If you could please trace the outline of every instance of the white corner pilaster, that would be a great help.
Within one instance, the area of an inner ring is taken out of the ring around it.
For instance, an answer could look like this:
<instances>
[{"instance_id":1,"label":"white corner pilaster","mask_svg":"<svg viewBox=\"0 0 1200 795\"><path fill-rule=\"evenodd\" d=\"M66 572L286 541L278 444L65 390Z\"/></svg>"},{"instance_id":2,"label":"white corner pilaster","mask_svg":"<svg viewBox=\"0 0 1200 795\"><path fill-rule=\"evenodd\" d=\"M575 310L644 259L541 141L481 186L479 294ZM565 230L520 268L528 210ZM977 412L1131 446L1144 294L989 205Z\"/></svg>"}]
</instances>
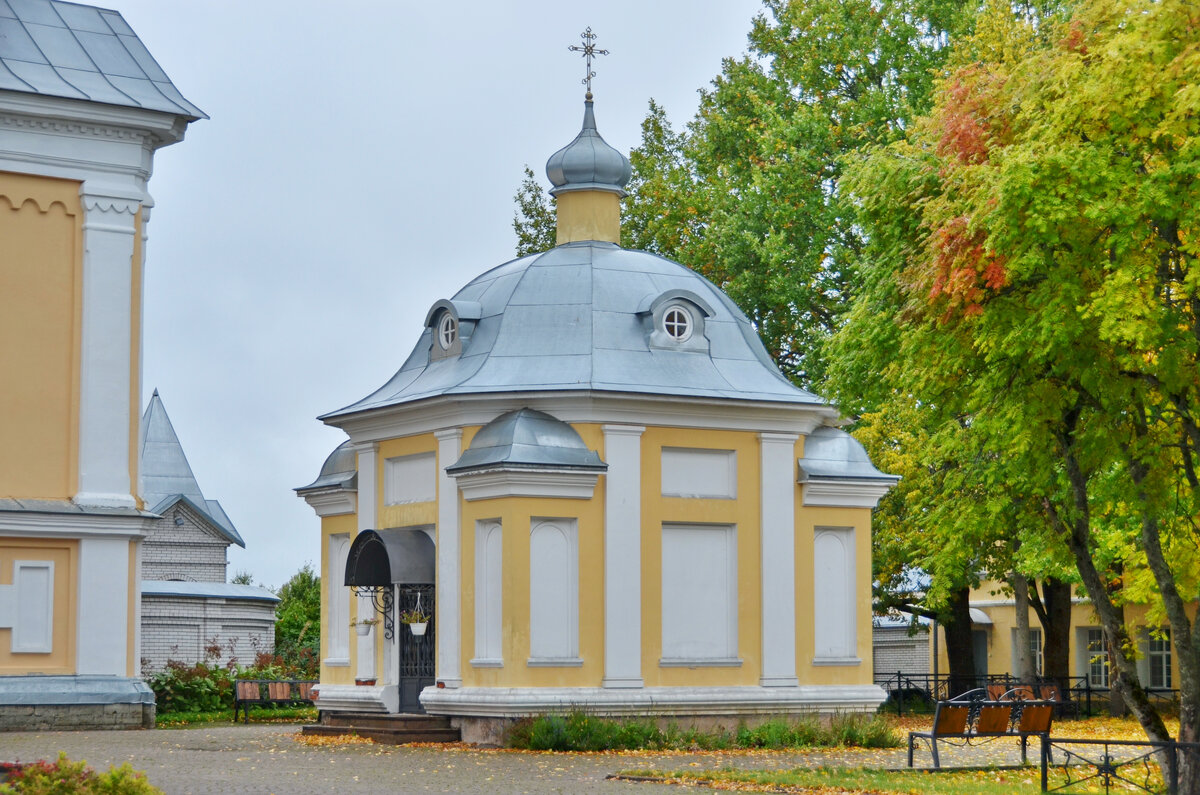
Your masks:
<instances>
[{"instance_id":1,"label":"white corner pilaster","mask_svg":"<svg viewBox=\"0 0 1200 795\"><path fill-rule=\"evenodd\" d=\"M459 490L454 478L446 474L446 469L457 461L461 453L462 429L454 428L435 432L438 443L438 519L436 541L437 579L436 588L437 680L447 688L459 688L462 684L460 667L461 649L460 561L461 525Z\"/></svg>"},{"instance_id":2,"label":"white corner pilaster","mask_svg":"<svg viewBox=\"0 0 1200 795\"><path fill-rule=\"evenodd\" d=\"M135 268L140 271L141 264L133 261L137 216L140 202L125 195L111 195L86 180L80 190L84 213L84 232L79 429L79 490L74 499L78 504L107 507L134 507L133 485L130 481L130 426L138 412L131 391L133 328L132 286Z\"/></svg>"},{"instance_id":3,"label":"white corner pilaster","mask_svg":"<svg viewBox=\"0 0 1200 795\"><path fill-rule=\"evenodd\" d=\"M378 443L356 444L358 479L357 532L376 529L377 510L378 454ZM366 635L356 637L356 679L377 679L376 668L377 643L383 633L373 630ZM359 596L357 606L358 618L376 617L373 601L369 596ZM385 648L384 677L385 683L397 676L398 672L394 674Z\"/></svg>"},{"instance_id":4,"label":"white corner pilaster","mask_svg":"<svg viewBox=\"0 0 1200 795\"><path fill-rule=\"evenodd\" d=\"M129 603L129 537L81 539L79 551L77 643L76 647L77 673L127 677L127 649L130 616Z\"/></svg>"},{"instance_id":5,"label":"white corner pilaster","mask_svg":"<svg viewBox=\"0 0 1200 795\"><path fill-rule=\"evenodd\" d=\"M641 438L645 430L644 426L622 425L603 425L603 430L607 468L605 493L604 578L605 665L602 685L607 688L640 688L644 685L641 667L642 640L641 617L641 562L640 553L642 529L641 512Z\"/></svg>"},{"instance_id":6,"label":"white corner pilaster","mask_svg":"<svg viewBox=\"0 0 1200 795\"><path fill-rule=\"evenodd\" d=\"M762 670L759 685L766 687L778 686L791 687L798 686L796 655L795 560L795 444L799 435L775 433L760 433L761 471L761 506Z\"/></svg>"}]
</instances>

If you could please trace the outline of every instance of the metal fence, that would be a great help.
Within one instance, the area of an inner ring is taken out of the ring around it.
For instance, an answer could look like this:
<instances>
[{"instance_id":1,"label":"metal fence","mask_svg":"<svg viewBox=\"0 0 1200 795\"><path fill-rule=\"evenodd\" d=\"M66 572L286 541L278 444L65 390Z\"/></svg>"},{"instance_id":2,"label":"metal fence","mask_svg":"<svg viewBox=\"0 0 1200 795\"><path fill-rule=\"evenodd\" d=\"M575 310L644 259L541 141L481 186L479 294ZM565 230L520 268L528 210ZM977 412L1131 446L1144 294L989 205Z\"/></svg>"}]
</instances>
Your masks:
<instances>
[{"instance_id":1,"label":"metal fence","mask_svg":"<svg viewBox=\"0 0 1200 795\"><path fill-rule=\"evenodd\" d=\"M1062 700L1058 710L1058 717L1088 715L1109 711L1114 695L1110 689L1093 686L1088 676L1065 677L1061 679L1043 679L1033 683L1025 683L1008 674L962 677L952 677L948 675L916 674L900 672L885 674L876 672L874 682L887 692L889 699L889 708L895 709L897 715L903 715L906 710L926 710L938 701L944 701L970 690L996 684L1010 686L1023 684L1058 685L1062 694ZM1178 704L1179 690L1167 688L1147 688L1146 692L1155 706L1169 711Z\"/></svg>"},{"instance_id":2,"label":"metal fence","mask_svg":"<svg viewBox=\"0 0 1200 795\"><path fill-rule=\"evenodd\" d=\"M1174 795L1178 792L1181 768L1195 769L1200 763L1200 743L1194 743L1051 738L1043 735L1041 751L1041 788L1043 792L1059 792L1063 793L1129 791ZM1050 771L1060 772L1062 781L1056 775L1053 787L1050 781Z\"/></svg>"}]
</instances>

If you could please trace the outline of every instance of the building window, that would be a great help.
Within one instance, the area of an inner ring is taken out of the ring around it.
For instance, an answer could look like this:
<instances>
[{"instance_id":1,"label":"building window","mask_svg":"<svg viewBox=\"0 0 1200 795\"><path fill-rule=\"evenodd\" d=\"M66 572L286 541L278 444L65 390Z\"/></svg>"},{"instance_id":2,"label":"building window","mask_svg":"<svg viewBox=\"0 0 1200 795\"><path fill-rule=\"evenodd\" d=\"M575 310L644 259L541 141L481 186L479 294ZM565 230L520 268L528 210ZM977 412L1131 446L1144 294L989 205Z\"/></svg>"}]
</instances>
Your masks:
<instances>
[{"instance_id":1,"label":"building window","mask_svg":"<svg viewBox=\"0 0 1200 795\"><path fill-rule=\"evenodd\" d=\"M450 311L444 311L439 320L437 328L437 338L439 346L443 351L450 351L457 339L458 333L458 321Z\"/></svg>"},{"instance_id":2,"label":"building window","mask_svg":"<svg viewBox=\"0 0 1200 795\"><path fill-rule=\"evenodd\" d=\"M1043 672L1043 651L1042 630L1039 628L1030 628L1029 633L1032 659L1035 673L1040 677Z\"/></svg>"},{"instance_id":3,"label":"building window","mask_svg":"<svg viewBox=\"0 0 1200 795\"><path fill-rule=\"evenodd\" d=\"M691 315L683 306L677 305L667 309L663 316L663 327L668 336L677 342L685 342L692 336L693 324Z\"/></svg>"},{"instance_id":4,"label":"building window","mask_svg":"<svg viewBox=\"0 0 1200 795\"><path fill-rule=\"evenodd\" d=\"M737 657L737 560L735 527L726 525L668 525L662 530L662 656L661 665L739 665Z\"/></svg>"},{"instance_id":5,"label":"building window","mask_svg":"<svg viewBox=\"0 0 1200 795\"><path fill-rule=\"evenodd\" d=\"M502 587L503 573L502 526L498 520L477 521L475 555L475 658L471 663L476 666L497 666L502 664Z\"/></svg>"},{"instance_id":6,"label":"building window","mask_svg":"<svg viewBox=\"0 0 1200 795\"><path fill-rule=\"evenodd\" d=\"M530 539L530 665L576 665L580 664L578 646L578 555L577 524L575 519L536 519L532 520Z\"/></svg>"},{"instance_id":7,"label":"building window","mask_svg":"<svg viewBox=\"0 0 1200 795\"><path fill-rule=\"evenodd\" d=\"M1088 679L1090 686L1100 688L1109 688L1109 659L1103 630L1099 628L1089 628L1086 632L1088 659Z\"/></svg>"},{"instance_id":8,"label":"building window","mask_svg":"<svg viewBox=\"0 0 1200 795\"><path fill-rule=\"evenodd\" d=\"M1147 656L1150 670L1150 687L1168 689L1172 687L1171 634L1169 629L1163 629L1151 634L1149 639Z\"/></svg>"}]
</instances>

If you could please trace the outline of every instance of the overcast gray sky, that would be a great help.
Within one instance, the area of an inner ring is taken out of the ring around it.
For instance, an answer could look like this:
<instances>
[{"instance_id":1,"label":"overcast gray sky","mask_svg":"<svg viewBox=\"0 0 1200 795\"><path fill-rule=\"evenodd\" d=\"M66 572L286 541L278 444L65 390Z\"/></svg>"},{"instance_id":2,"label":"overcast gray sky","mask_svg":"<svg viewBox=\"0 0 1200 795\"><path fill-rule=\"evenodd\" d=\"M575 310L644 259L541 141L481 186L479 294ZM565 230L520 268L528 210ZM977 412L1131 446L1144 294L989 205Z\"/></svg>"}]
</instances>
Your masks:
<instances>
[{"instance_id":1,"label":"overcast gray sky","mask_svg":"<svg viewBox=\"0 0 1200 795\"><path fill-rule=\"evenodd\" d=\"M582 115L584 60L566 49L589 24L610 54L597 60L594 87L598 128L609 143L626 152L636 144L650 97L663 104L677 129L694 116L700 89L719 73L722 57L742 55L759 0L605 0L601 2L330 2L113 0L95 3L119 10L184 95L212 117L192 124L184 141L157 153L145 288L143 407L157 386L206 498L219 500L246 541L246 549L230 548L230 574L247 569L259 583L278 587L307 562L319 562L318 519L291 489L312 482L325 458L345 437L314 418L363 397L386 381L408 356L430 304L513 255L512 198L527 163L544 182L544 161L578 132Z\"/></svg>"}]
</instances>

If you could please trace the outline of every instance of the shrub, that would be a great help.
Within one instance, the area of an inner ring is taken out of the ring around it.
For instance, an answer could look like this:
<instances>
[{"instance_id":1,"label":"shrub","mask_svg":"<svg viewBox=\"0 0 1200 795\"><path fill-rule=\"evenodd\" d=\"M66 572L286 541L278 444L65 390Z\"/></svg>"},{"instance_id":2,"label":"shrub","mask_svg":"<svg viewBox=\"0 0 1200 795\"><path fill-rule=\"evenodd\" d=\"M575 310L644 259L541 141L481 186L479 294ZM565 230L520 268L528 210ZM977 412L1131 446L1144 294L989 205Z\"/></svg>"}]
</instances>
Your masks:
<instances>
[{"instance_id":1,"label":"shrub","mask_svg":"<svg viewBox=\"0 0 1200 795\"><path fill-rule=\"evenodd\" d=\"M56 795L60 793L77 793L84 795L162 795L162 790L150 785L142 772L136 771L127 763L98 774L83 762L71 762L64 753L60 752L56 762L40 761L26 765L6 765L7 783L0 783L0 795Z\"/></svg>"},{"instance_id":2,"label":"shrub","mask_svg":"<svg viewBox=\"0 0 1200 795\"><path fill-rule=\"evenodd\" d=\"M506 741L511 747L558 751L641 750L673 749L682 750L714 750L732 747L773 749L836 746L851 746L875 748L898 747L901 743L884 717L854 714L834 716L824 727L815 715L790 720L780 719L767 721L754 727L740 725L735 732L718 731L706 732L695 729L680 730L674 723L662 731L651 721L625 721L602 718L577 711L564 715L547 715L520 721L510 729Z\"/></svg>"},{"instance_id":3,"label":"shrub","mask_svg":"<svg viewBox=\"0 0 1200 795\"><path fill-rule=\"evenodd\" d=\"M199 712L220 710L232 704L232 681L231 672L221 667L202 662L190 665L170 660L164 670L153 675L146 681L155 694L157 709L162 712Z\"/></svg>"}]
</instances>

